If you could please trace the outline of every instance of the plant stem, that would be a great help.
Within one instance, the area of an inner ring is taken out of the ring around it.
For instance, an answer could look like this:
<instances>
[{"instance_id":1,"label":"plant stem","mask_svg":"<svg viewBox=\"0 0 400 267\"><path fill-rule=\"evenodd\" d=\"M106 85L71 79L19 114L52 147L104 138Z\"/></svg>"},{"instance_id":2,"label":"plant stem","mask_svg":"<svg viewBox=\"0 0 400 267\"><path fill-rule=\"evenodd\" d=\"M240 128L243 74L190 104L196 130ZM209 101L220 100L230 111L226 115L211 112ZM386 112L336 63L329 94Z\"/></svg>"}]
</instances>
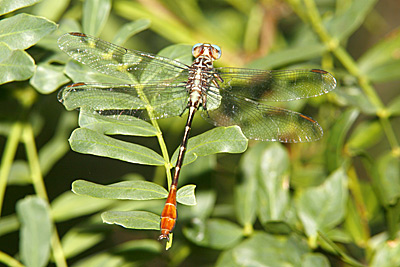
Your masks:
<instances>
[{"instance_id":1,"label":"plant stem","mask_svg":"<svg viewBox=\"0 0 400 267\"><path fill-rule=\"evenodd\" d=\"M163 157L165 162L164 165L165 167L168 184L169 189L172 182L172 179L170 170L172 169L172 165L171 165L168 153L168 151L159 126L157 120L155 119L154 110L143 91L141 87L138 84L137 88L136 88L140 98L145 104L146 102L146 109L150 118L150 120L154 128L156 129L157 133L157 139L159 143L162 154Z\"/></svg>"},{"instance_id":2,"label":"plant stem","mask_svg":"<svg viewBox=\"0 0 400 267\"><path fill-rule=\"evenodd\" d=\"M331 36L324 27L319 13L314 0L304 0L306 13L307 17L305 18L303 13L298 11L303 9L299 5L298 1L292 0L287 0L294 8L295 12L299 12L299 15L303 20L308 19L304 22L309 22L317 35L318 35L320 39L352 75L356 77L361 88L371 103L375 106L377 111L376 114L379 118L388 140L391 146L393 151L397 151L399 148L399 144L392 127L387 118L387 113L386 108L380 99L367 76L363 75L360 71L355 61L340 44L339 41Z\"/></svg>"},{"instance_id":3,"label":"plant stem","mask_svg":"<svg viewBox=\"0 0 400 267\"><path fill-rule=\"evenodd\" d=\"M8 266L18 267L22 267L25 266L18 261L12 257L5 253L1 251L0 252L0 262L4 263Z\"/></svg>"},{"instance_id":4,"label":"plant stem","mask_svg":"<svg viewBox=\"0 0 400 267\"><path fill-rule=\"evenodd\" d=\"M22 123L17 121L12 126L8 136L3 155L0 167L0 216L1 213L7 181L15 154L17 149L21 134L22 130Z\"/></svg>"},{"instance_id":5,"label":"plant stem","mask_svg":"<svg viewBox=\"0 0 400 267\"><path fill-rule=\"evenodd\" d=\"M32 181L33 185L38 196L45 200L49 202L42 175L40 167L39 158L37 152L34 136L33 130L30 124L25 124L24 127L22 136L24 144L25 144L26 152L31 173ZM54 221L53 223L54 225L51 240L52 247L54 259L57 266L62 267L66 267L67 265L66 261L56 227Z\"/></svg>"}]
</instances>

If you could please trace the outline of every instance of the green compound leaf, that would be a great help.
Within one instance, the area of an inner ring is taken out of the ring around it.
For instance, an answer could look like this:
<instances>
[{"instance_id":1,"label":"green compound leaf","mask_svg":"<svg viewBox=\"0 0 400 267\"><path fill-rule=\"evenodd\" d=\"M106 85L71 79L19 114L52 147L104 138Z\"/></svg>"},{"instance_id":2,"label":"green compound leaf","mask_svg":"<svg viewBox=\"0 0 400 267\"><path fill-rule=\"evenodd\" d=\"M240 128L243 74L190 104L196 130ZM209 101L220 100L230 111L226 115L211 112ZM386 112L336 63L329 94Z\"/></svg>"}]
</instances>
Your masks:
<instances>
[{"instance_id":1,"label":"green compound leaf","mask_svg":"<svg viewBox=\"0 0 400 267\"><path fill-rule=\"evenodd\" d=\"M33 5L36 3L40 2L42 0L0 0L0 16L11 12L15 10L23 8L29 6Z\"/></svg>"},{"instance_id":2,"label":"green compound leaf","mask_svg":"<svg viewBox=\"0 0 400 267\"><path fill-rule=\"evenodd\" d=\"M20 50L12 50L8 45L4 43L0 43L0 84L1 84L13 81L18 81L25 80L29 78L33 75L35 69L35 65L34 61L30 55L24 51Z\"/></svg>"},{"instance_id":3,"label":"green compound leaf","mask_svg":"<svg viewBox=\"0 0 400 267\"><path fill-rule=\"evenodd\" d=\"M160 230L160 215L148 212L140 211L108 211L101 214L104 223L112 224L116 224L126 228L133 229Z\"/></svg>"},{"instance_id":4,"label":"green compound leaf","mask_svg":"<svg viewBox=\"0 0 400 267\"><path fill-rule=\"evenodd\" d=\"M106 136L94 131L84 128L75 129L69 140L72 150L85 154L90 154L117 159L128 162L147 165L154 165L159 166L164 165L165 161L161 156L154 151L146 147L122 141Z\"/></svg>"},{"instance_id":5,"label":"green compound leaf","mask_svg":"<svg viewBox=\"0 0 400 267\"><path fill-rule=\"evenodd\" d=\"M196 185L185 185L177 190L177 197L176 195L177 200L180 204L187 205L192 205L190 206L196 205L195 191Z\"/></svg>"},{"instance_id":6,"label":"green compound leaf","mask_svg":"<svg viewBox=\"0 0 400 267\"><path fill-rule=\"evenodd\" d=\"M85 128L102 133L108 135L115 135L119 134L123 135L142 136L154 136L157 134L157 130L149 123L145 121L132 117L126 120L118 120L117 118L111 117L102 116L97 113L94 113L87 110L81 109L79 116L79 123L80 127Z\"/></svg>"},{"instance_id":7,"label":"green compound leaf","mask_svg":"<svg viewBox=\"0 0 400 267\"><path fill-rule=\"evenodd\" d=\"M232 126L230 127L220 127L212 129L204 133L189 139L188 142L186 153L183 165L186 165L196 160L198 156L205 156L218 153L241 153L245 151L247 147L247 140L245 136L241 133L240 127L236 126ZM179 147L172 156L171 162L176 162L177 156L179 151Z\"/></svg>"},{"instance_id":8,"label":"green compound leaf","mask_svg":"<svg viewBox=\"0 0 400 267\"><path fill-rule=\"evenodd\" d=\"M76 180L72 185L72 191L77 194L99 198L112 199L144 200L161 199L166 198L168 194L167 190L163 187L157 184L151 182L145 181L125 181L112 184L108 185L101 185L94 183L82 180Z\"/></svg>"},{"instance_id":9,"label":"green compound leaf","mask_svg":"<svg viewBox=\"0 0 400 267\"><path fill-rule=\"evenodd\" d=\"M56 29L57 27L55 23L41 17L37 17L23 13L12 17L0 20L0 42L4 42L8 44L13 50L18 49L26 49L32 46L38 42L42 38Z\"/></svg>"},{"instance_id":10,"label":"green compound leaf","mask_svg":"<svg viewBox=\"0 0 400 267\"><path fill-rule=\"evenodd\" d=\"M17 213L21 224L20 233L20 254L24 264L29 267L36 267L47 266L50 254L50 250L52 227L52 223L50 217L50 210L46 202L40 198L29 196L18 202L17 207Z\"/></svg>"}]
</instances>

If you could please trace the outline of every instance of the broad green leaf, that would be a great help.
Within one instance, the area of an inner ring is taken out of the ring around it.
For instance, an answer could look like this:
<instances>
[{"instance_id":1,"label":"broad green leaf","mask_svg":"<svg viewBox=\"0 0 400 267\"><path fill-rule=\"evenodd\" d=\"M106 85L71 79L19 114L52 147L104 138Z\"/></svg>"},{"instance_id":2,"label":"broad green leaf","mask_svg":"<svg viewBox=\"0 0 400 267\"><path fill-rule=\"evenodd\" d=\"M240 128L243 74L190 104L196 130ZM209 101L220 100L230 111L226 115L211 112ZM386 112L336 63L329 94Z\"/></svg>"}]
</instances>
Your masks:
<instances>
[{"instance_id":1,"label":"broad green leaf","mask_svg":"<svg viewBox=\"0 0 400 267\"><path fill-rule=\"evenodd\" d=\"M288 174L289 168L289 157L287 152L281 144L277 143L271 143L264 146L264 150L259 155L258 185L258 189L257 193L258 199L258 215L261 222L264 223L270 220L276 221L285 219L285 213L287 212L289 204L289 178Z\"/></svg>"},{"instance_id":2,"label":"broad green leaf","mask_svg":"<svg viewBox=\"0 0 400 267\"><path fill-rule=\"evenodd\" d=\"M368 240L369 236L368 230L366 230L363 224L363 219L361 215L360 217L360 212L361 211L357 210L356 204L357 205L353 199L349 198L349 200L347 204L347 210L345 220L343 226L343 227L349 235L351 235L352 240L357 244L361 245L365 244Z\"/></svg>"},{"instance_id":3,"label":"broad green leaf","mask_svg":"<svg viewBox=\"0 0 400 267\"><path fill-rule=\"evenodd\" d=\"M124 24L114 37L112 43L119 45L123 45L129 38L137 34L138 33L147 29L150 27L151 21L147 19L140 19L138 20Z\"/></svg>"},{"instance_id":4,"label":"broad green leaf","mask_svg":"<svg viewBox=\"0 0 400 267\"><path fill-rule=\"evenodd\" d=\"M398 239L388 241L386 236L382 236L385 238L381 240L377 240L371 239L370 241L373 253L371 261L369 266L373 267L390 266L400 266L400 244ZM376 244L374 244L374 241L378 241ZM379 239L376 236L375 239Z\"/></svg>"},{"instance_id":5,"label":"broad green leaf","mask_svg":"<svg viewBox=\"0 0 400 267\"><path fill-rule=\"evenodd\" d=\"M377 107L373 105L367 97L361 90L360 88L356 87L346 87L342 86L341 90L337 90L335 91L335 95L337 96L336 100L342 105L348 106L356 108L365 114L375 116L378 110Z\"/></svg>"},{"instance_id":6,"label":"broad green leaf","mask_svg":"<svg viewBox=\"0 0 400 267\"><path fill-rule=\"evenodd\" d=\"M166 198L168 194L167 190L163 187L157 184L151 182L145 181L125 181L112 184L108 185L101 185L86 181L82 180L78 180L72 183L72 191L79 195L91 196L96 198L117 199L142 200L161 199Z\"/></svg>"},{"instance_id":7,"label":"broad green leaf","mask_svg":"<svg viewBox=\"0 0 400 267\"><path fill-rule=\"evenodd\" d=\"M355 109L349 109L341 114L336 120L336 122L333 126L328 133L327 146L325 153L325 160L328 165L328 170L331 171L335 170L341 166L345 159L346 159L342 153L343 149L344 142L349 130L354 123L357 118L359 114L359 111Z\"/></svg>"},{"instance_id":8,"label":"broad green leaf","mask_svg":"<svg viewBox=\"0 0 400 267\"><path fill-rule=\"evenodd\" d=\"M38 197L33 196L29 196L17 202L17 212L19 220L21 224L20 233L20 252L21 258L26 267L35 267L46 266L48 262L50 254L51 235L52 231L52 225L49 208L46 202Z\"/></svg>"},{"instance_id":9,"label":"broad green leaf","mask_svg":"<svg viewBox=\"0 0 400 267\"><path fill-rule=\"evenodd\" d=\"M35 68L34 60L30 56L29 54L24 51L20 50L11 50L7 44L0 42L0 84L1 84L13 81L20 81L25 80L29 78L33 75Z\"/></svg>"},{"instance_id":10,"label":"broad green leaf","mask_svg":"<svg viewBox=\"0 0 400 267\"><path fill-rule=\"evenodd\" d=\"M111 9L111 0L86 0L83 4L83 10L82 19L83 31L87 34L97 36L100 34L106 23Z\"/></svg>"},{"instance_id":11,"label":"broad green leaf","mask_svg":"<svg viewBox=\"0 0 400 267\"><path fill-rule=\"evenodd\" d=\"M389 103L388 108L388 112L393 116L399 116L400 114L400 96L397 96Z\"/></svg>"},{"instance_id":12,"label":"broad green leaf","mask_svg":"<svg viewBox=\"0 0 400 267\"><path fill-rule=\"evenodd\" d=\"M153 165L160 166L165 164L164 159L158 154L152 150L146 147L122 141L106 136L94 131L84 128L75 129L69 140L72 150L80 153L89 154L117 159L128 162L147 165Z\"/></svg>"},{"instance_id":13,"label":"broad green leaf","mask_svg":"<svg viewBox=\"0 0 400 267\"><path fill-rule=\"evenodd\" d=\"M347 176L344 170L341 168L331 174L325 182L318 187L308 188L300 192L296 195L295 202L298 215L304 226L306 234L313 239L316 239L318 230L325 231L329 230L338 224L342 221L346 212L346 205L348 196L347 185Z\"/></svg>"},{"instance_id":14,"label":"broad green leaf","mask_svg":"<svg viewBox=\"0 0 400 267\"><path fill-rule=\"evenodd\" d=\"M176 197L178 202L181 204L188 205L192 206L197 204L194 192L196 187L196 185L186 185L178 189Z\"/></svg>"},{"instance_id":15,"label":"broad green leaf","mask_svg":"<svg viewBox=\"0 0 400 267\"><path fill-rule=\"evenodd\" d=\"M314 267L318 266L319 267L329 267L331 266L327 257L322 254L313 253L309 253L305 255L304 255L301 262L300 266L305 267Z\"/></svg>"},{"instance_id":16,"label":"broad green leaf","mask_svg":"<svg viewBox=\"0 0 400 267\"><path fill-rule=\"evenodd\" d=\"M288 222L281 220L283 221L277 221L279 220L273 221L274 220L270 220L266 222L263 225L264 228L267 233L279 235L287 235L293 232L293 228L288 224Z\"/></svg>"},{"instance_id":17,"label":"broad green leaf","mask_svg":"<svg viewBox=\"0 0 400 267\"><path fill-rule=\"evenodd\" d=\"M50 0L42 0L41 2L33 7L33 14L40 16L45 17L53 21L58 21L62 15L68 7L71 1L72 0L56 0L58 1Z\"/></svg>"},{"instance_id":18,"label":"broad green leaf","mask_svg":"<svg viewBox=\"0 0 400 267\"><path fill-rule=\"evenodd\" d=\"M103 252L103 253L91 255L90 256L79 261L72 266L77 267L98 266L111 267L118 267L123 266L126 264L128 264L122 256L111 254L112 253Z\"/></svg>"},{"instance_id":19,"label":"broad green leaf","mask_svg":"<svg viewBox=\"0 0 400 267\"><path fill-rule=\"evenodd\" d=\"M241 153L245 151L247 147L247 139L242 133L238 126L234 126L230 127L220 127L212 129L204 133L194 137L190 138L188 141L186 153L183 165L186 165L196 160L197 156L205 156L217 153ZM172 157L171 162L176 162L177 156L179 151L179 147L175 152Z\"/></svg>"},{"instance_id":20,"label":"broad green leaf","mask_svg":"<svg viewBox=\"0 0 400 267\"><path fill-rule=\"evenodd\" d=\"M293 234L288 236L276 236L263 233L256 233L248 239L231 249L221 253L216 265L217 267L228 266L301 266L302 259L305 254L309 252L309 249L305 240Z\"/></svg>"},{"instance_id":21,"label":"broad green leaf","mask_svg":"<svg viewBox=\"0 0 400 267\"><path fill-rule=\"evenodd\" d=\"M229 221L221 219L210 219L205 222L205 227L197 228L196 227L190 228L184 228L184 233L187 238L191 241L197 245L211 248L216 249L223 249L230 248L240 241L239 240L243 238L243 233L241 228L237 225Z\"/></svg>"},{"instance_id":22,"label":"broad green leaf","mask_svg":"<svg viewBox=\"0 0 400 267\"><path fill-rule=\"evenodd\" d=\"M179 179L179 183L182 184L186 184L188 180L201 179L205 177L209 178L215 170L217 163L217 159L216 155L208 155L210 156L197 158L197 159L195 164L191 164L189 168L182 168ZM181 126L178 130L183 129ZM177 162L171 162L174 164Z\"/></svg>"},{"instance_id":23,"label":"broad green leaf","mask_svg":"<svg viewBox=\"0 0 400 267\"><path fill-rule=\"evenodd\" d=\"M361 72L369 79L374 82L382 82L394 80L399 80L400 64L400 59L398 55L398 49L400 46L400 31L396 30L393 34L389 35L387 38L383 40L373 47L368 51L359 59L358 64Z\"/></svg>"},{"instance_id":24,"label":"broad green leaf","mask_svg":"<svg viewBox=\"0 0 400 267\"><path fill-rule=\"evenodd\" d=\"M60 222L79 217L95 213L103 210L116 202L111 200L106 199L90 198L83 196L77 195L69 191L67 191L58 196L51 204L51 211L52 217L55 221Z\"/></svg>"},{"instance_id":25,"label":"broad green leaf","mask_svg":"<svg viewBox=\"0 0 400 267\"><path fill-rule=\"evenodd\" d=\"M257 200L257 186L259 171L260 160L259 153L260 155L265 147L262 145L266 142L260 142L256 146L252 148L245 154L240 163L240 176L234 191L235 199L235 211L236 217L238 221L242 226L247 227L251 227L254 223L256 218Z\"/></svg>"},{"instance_id":26,"label":"broad green leaf","mask_svg":"<svg viewBox=\"0 0 400 267\"><path fill-rule=\"evenodd\" d=\"M254 61L248 65L249 68L264 69L275 69L280 67L285 66L299 62L322 56L320 55L327 50L326 46L317 43L315 44L309 44L302 46L291 48L286 49L279 51L273 52L262 58L258 59Z\"/></svg>"},{"instance_id":27,"label":"broad green leaf","mask_svg":"<svg viewBox=\"0 0 400 267\"><path fill-rule=\"evenodd\" d=\"M134 257L132 258L136 260L149 259L147 258L153 259L153 254L158 254L162 252L162 243L156 240L150 239L142 239L140 240L132 240L121 244L116 247L115 250L118 254L128 255Z\"/></svg>"},{"instance_id":28,"label":"broad green leaf","mask_svg":"<svg viewBox=\"0 0 400 267\"><path fill-rule=\"evenodd\" d=\"M145 136L156 136L157 130L149 123L140 119L132 117L128 120L121 120L115 119L111 117L102 116L97 113L90 112L86 110L81 109L79 116L79 127L85 128L99 132L103 134L110 135L122 135Z\"/></svg>"},{"instance_id":29,"label":"broad green leaf","mask_svg":"<svg viewBox=\"0 0 400 267\"><path fill-rule=\"evenodd\" d=\"M383 155L378 158L373 167L374 188L377 192L380 200L383 205L386 206L394 205L398 200L400 196L400 163L399 159L389 152L389 153Z\"/></svg>"},{"instance_id":30,"label":"broad green leaf","mask_svg":"<svg viewBox=\"0 0 400 267\"><path fill-rule=\"evenodd\" d=\"M0 16L11 12L15 10L23 8L29 6L33 5L41 1L42 0L0 0Z\"/></svg>"},{"instance_id":31,"label":"broad green leaf","mask_svg":"<svg viewBox=\"0 0 400 267\"><path fill-rule=\"evenodd\" d=\"M69 231L63 236L62 240L62 244L63 252L66 258L70 258L75 256L91 248L101 242L104 238L104 233L98 233L94 231L73 228L73 229Z\"/></svg>"},{"instance_id":32,"label":"broad green leaf","mask_svg":"<svg viewBox=\"0 0 400 267\"><path fill-rule=\"evenodd\" d=\"M8 44L13 50L18 49L26 49L32 46L38 42L42 38L53 31L57 28L56 24L44 18L40 17L33 16L28 14L23 13L1 20L0 21L0 42L4 42Z\"/></svg>"},{"instance_id":33,"label":"broad green leaf","mask_svg":"<svg viewBox=\"0 0 400 267\"><path fill-rule=\"evenodd\" d=\"M376 121L365 121L358 125L351 135L346 145L347 149L351 152L355 152L359 150L363 150L373 146L379 142L383 136L383 132L381 124L379 121L375 120Z\"/></svg>"},{"instance_id":34,"label":"broad green leaf","mask_svg":"<svg viewBox=\"0 0 400 267\"><path fill-rule=\"evenodd\" d=\"M193 217L199 218L204 220L205 219L211 216L213 210L215 205L216 199L216 195L215 191L201 191L196 194L196 200L197 204L195 206L191 206L190 208L192 216Z\"/></svg>"},{"instance_id":35,"label":"broad green leaf","mask_svg":"<svg viewBox=\"0 0 400 267\"><path fill-rule=\"evenodd\" d=\"M112 248L112 250L106 250L102 252L94 254L72 265L76 267L99 266L110 267L133 266L143 266L147 263L152 260L162 252L162 243L155 240L142 240L134 240L126 242Z\"/></svg>"},{"instance_id":36,"label":"broad green leaf","mask_svg":"<svg viewBox=\"0 0 400 267\"><path fill-rule=\"evenodd\" d=\"M30 84L39 92L43 94L49 94L53 92L61 86L70 80L65 76L63 72L64 68L63 66L53 65L46 63L39 63L33 76L30 80Z\"/></svg>"},{"instance_id":37,"label":"broad green leaf","mask_svg":"<svg viewBox=\"0 0 400 267\"><path fill-rule=\"evenodd\" d=\"M160 216L156 214L148 212L140 211L108 211L101 214L104 223L111 224L116 224L121 226L125 228L133 229L160 230Z\"/></svg>"},{"instance_id":38,"label":"broad green leaf","mask_svg":"<svg viewBox=\"0 0 400 267\"><path fill-rule=\"evenodd\" d=\"M349 3L344 11L336 14L331 19L326 21L325 25L330 34L334 37L340 41L345 40L354 32L364 23L366 17L371 11L375 4L376 4L377 0L355 0L346 3Z\"/></svg>"}]
</instances>

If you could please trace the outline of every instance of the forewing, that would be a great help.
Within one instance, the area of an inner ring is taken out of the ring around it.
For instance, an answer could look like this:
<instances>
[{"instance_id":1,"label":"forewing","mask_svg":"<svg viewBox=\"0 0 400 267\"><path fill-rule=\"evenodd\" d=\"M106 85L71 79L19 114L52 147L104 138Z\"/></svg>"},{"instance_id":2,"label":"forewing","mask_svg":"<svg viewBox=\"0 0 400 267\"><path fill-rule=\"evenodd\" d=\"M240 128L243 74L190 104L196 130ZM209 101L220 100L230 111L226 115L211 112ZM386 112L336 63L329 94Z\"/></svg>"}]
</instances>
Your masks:
<instances>
[{"instance_id":1,"label":"forewing","mask_svg":"<svg viewBox=\"0 0 400 267\"><path fill-rule=\"evenodd\" d=\"M170 82L175 81L179 82L187 80L188 72L187 70L188 66L178 61L160 56L135 50L130 50L88 35L81 33L68 33L61 36L58 40L58 44L61 49L74 59L102 73L126 80L129 83L137 84L138 83L149 83L152 81L163 81Z\"/></svg>"},{"instance_id":2,"label":"forewing","mask_svg":"<svg viewBox=\"0 0 400 267\"><path fill-rule=\"evenodd\" d=\"M86 83L76 83L65 87L59 92L58 97L59 101L64 104L67 110L71 110L81 108L94 111L102 115L110 117L116 117L119 119L129 119L132 117L148 120L151 118L157 119L180 115L186 108L188 97L184 84L180 87L175 85L151 84L140 85L120 84Z\"/></svg>"},{"instance_id":3,"label":"forewing","mask_svg":"<svg viewBox=\"0 0 400 267\"><path fill-rule=\"evenodd\" d=\"M221 90L225 90L230 93L257 101L287 101L318 96L329 92L336 87L336 80L331 74L325 71L316 69L308 70L283 70L269 71L252 69L230 68L216 68L215 71L223 80L220 84Z\"/></svg>"},{"instance_id":4,"label":"forewing","mask_svg":"<svg viewBox=\"0 0 400 267\"><path fill-rule=\"evenodd\" d=\"M322 129L318 123L312 119L302 114L256 102L250 99L232 95L225 91L221 92L221 97L217 97L216 88L210 89L207 101L211 101L219 104L218 108L211 110L203 111L202 116L211 123L217 126L225 126L238 125L246 137L250 139L268 141L278 141L286 143L307 142L318 140L322 137L323 133Z\"/></svg>"}]
</instances>

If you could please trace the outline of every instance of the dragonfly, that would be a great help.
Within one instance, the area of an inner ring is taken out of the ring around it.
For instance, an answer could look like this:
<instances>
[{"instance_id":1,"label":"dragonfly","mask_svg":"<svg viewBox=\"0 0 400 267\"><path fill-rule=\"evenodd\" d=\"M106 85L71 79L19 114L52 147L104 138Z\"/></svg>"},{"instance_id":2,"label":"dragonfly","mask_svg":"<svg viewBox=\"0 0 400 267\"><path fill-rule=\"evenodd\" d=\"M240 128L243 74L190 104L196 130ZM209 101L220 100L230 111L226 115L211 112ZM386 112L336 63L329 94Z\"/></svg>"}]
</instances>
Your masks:
<instances>
[{"instance_id":1,"label":"dragonfly","mask_svg":"<svg viewBox=\"0 0 400 267\"><path fill-rule=\"evenodd\" d=\"M212 66L214 61L220 58L222 53L219 46L206 43L200 43L193 46L192 51L194 59L192 64L188 65L176 60L153 54L124 48L83 33L72 32L62 35L58 40L60 49L79 62L120 82L116 83L89 83L81 82L68 85L59 92L58 99L70 110L77 108L86 108L104 116L112 116L117 119L125 119L136 118L148 120L179 116L188 111L187 121L174 170L173 178L165 205L161 214L160 233L159 239L169 239L177 220L176 194L179 176L182 167L193 118L197 110L201 109L203 118L216 126L227 126L238 125L248 139L289 143L308 142L320 139L324 133L321 127L314 119L300 113L269 105L264 102L289 101L318 96L328 93L336 87L336 80L329 72L319 69L297 70L267 70Z\"/></svg>"}]
</instances>

